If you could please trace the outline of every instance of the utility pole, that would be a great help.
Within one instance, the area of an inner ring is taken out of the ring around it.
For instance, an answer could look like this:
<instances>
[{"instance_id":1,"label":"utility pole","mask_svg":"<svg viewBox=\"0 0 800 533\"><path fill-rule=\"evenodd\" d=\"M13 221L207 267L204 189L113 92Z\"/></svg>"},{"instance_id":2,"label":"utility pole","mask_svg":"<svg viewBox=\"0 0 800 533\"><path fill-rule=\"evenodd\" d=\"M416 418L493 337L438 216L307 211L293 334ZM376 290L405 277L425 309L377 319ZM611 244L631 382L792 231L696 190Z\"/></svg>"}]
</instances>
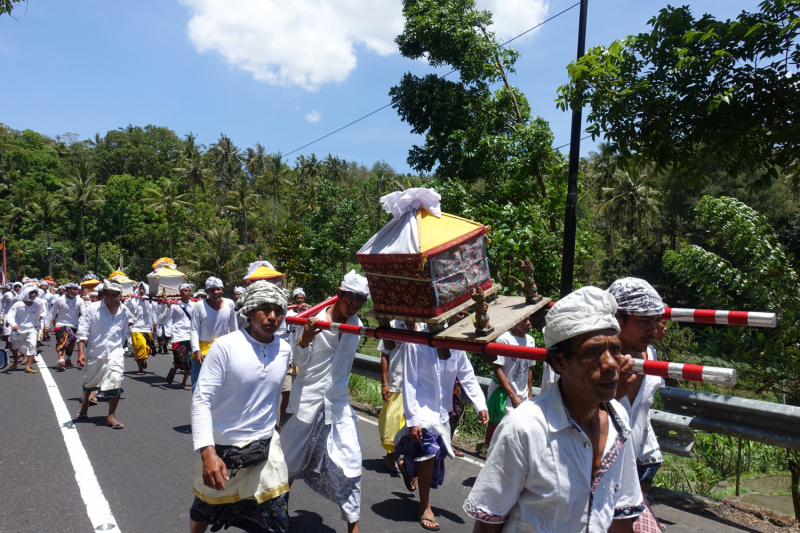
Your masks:
<instances>
[{"instance_id":1,"label":"utility pole","mask_svg":"<svg viewBox=\"0 0 800 533\"><path fill-rule=\"evenodd\" d=\"M573 109L571 129L568 177L568 187L565 214L560 292L562 298L569 294L573 291L577 213L578 173L582 115L582 109ZM579 24L577 59L579 60L585 53L585 41L588 4L588 0L581 0Z\"/></svg>"},{"instance_id":2,"label":"utility pole","mask_svg":"<svg viewBox=\"0 0 800 533\"><path fill-rule=\"evenodd\" d=\"M47 241L48 263L48 277L49 275L52 279L52 251L50 234L48 232L47 237Z\"/></svg>"}]
</instances>

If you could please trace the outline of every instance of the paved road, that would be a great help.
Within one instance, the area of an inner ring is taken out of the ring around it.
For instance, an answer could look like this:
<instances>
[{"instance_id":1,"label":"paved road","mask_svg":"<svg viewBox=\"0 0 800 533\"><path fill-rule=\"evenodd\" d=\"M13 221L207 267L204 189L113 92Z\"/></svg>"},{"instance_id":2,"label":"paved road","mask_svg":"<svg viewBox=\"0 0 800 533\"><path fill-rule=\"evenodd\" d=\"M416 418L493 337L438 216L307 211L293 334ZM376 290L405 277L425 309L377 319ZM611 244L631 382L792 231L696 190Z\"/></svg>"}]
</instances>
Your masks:
<instances>
[{"instance_id":1,"label":"paved road","mask_svg":"<svg viewBox=\"0 0 800 533\"><path fill-rule=\"evenodd\" d=\"M192 482L194 467L190 421L190 392L166 384L164 377L170 368L171 355L159 355L150 359L146 376L137 376L133 358L126 358L124 392L116 415L126 426L120 431L105 427L106 403L90 408L89 418L74 425L119 529L123 533L175 532L188 530L188 508L192 500ZM54 531L71 533L90 532L95 529L87 514L70 457L42 373L49 372L71 415L78 411L82 380L79 368L56 372L52 367L32 376L19 371L0 374L0 495L0 533L20 533ZM359 427L364 460L361 526L365 532L422 532L415 519L418 507L416 496L407 492L400 478L385 474L375 419L360 414ZM480 470L480 460L448 460L445 486L433 492L434 509L444 532L471 531L472 522L460 508ZM299 483L293 486L290 501L292 530L322 532L347 531L337 507ZM680 515L665 507L663 512L693 531L721 532L719 524L685 513ZM44 344L42 357L49 366L55 364L54 340Z\"/></svg>"}]
</instances>

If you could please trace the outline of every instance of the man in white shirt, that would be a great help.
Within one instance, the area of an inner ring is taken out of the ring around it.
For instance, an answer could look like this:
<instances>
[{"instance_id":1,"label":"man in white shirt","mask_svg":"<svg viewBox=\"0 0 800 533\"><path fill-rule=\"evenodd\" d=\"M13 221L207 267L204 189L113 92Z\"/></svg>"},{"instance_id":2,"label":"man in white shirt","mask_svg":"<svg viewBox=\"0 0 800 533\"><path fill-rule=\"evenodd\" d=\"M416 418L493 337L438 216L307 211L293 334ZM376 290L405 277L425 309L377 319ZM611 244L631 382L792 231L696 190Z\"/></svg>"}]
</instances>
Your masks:
<instances>
[{"instance_id":1,"label":"man in white shirt","mask_svg":"<svg viewBox=\"0 0 800 533\"><path fill-rule=\"evenodd\" d=\"M7 321L8 314L11 308L17 300L18 292L22 285L18 282L12 284L7 284L2 297L1 304L3 330L2 332L3 338L6 342L6 347L7 351L11 347L9 337L11 331Z\"/></svg>"},{"instance_id":2,"label":"man in white shirt","mask_svg":"<svg viewBox=\"0 0 800 533\"><path fill-rule=\"evenodd\" d=\"M81 288L73 282L65 284L66 294L57 298L51 308L46 320L48 324L55 323L57 361L56 367L58 371L62 371L67 367L73 367L71 359L76 341L76 334L79 324L80 318L84 311L84 301L78 297Z\"/></svg>"},{"instance_id":3,"label":"man in white shirt","mask_svg":"<svg viewBox=\"0 0 800 533\"><path fill-rule=\"evenodd\" d=\"M240 314L249 317L249 327L219 338L207 352L192 401L192 430L194 449L197 454L194 482L195 499L190 509L190 533L203 533L210 524L213 532L231 527L255 533L288 532L288 471L283 457L279 434L275 431L281 386L291 351L290 345L275 335L286 311L287 300L282 290L268 281L260 280L249 285L236 305ZM250 464L242 465L233 462L229 454L246 445L251 456Z\"/></svg>"},{"instance_id":4,"label":"man in white shirt","mask_svg":"<svg viewBox=\"0 0 800 533\"><path fill-rule=\"evenodd\" d=\"M41 299L42 291L37 288L35 284L30 284L23 286L17 300L10 309L7 320L11 330L10 339L14 362L8 369L15 370L22 361L17 362L21 353L23 361L27 357L25 372L31 374L37 373L30 367L37 353L37 345L39 332L38 328L41 318L44 314L43 303Z\"/></svg>"},{"instance_id":5,"label":"man in white shirt","mask_svg":"<svg viewBox=\"0 0 800 533\"><path fill-rule=\"evenodd\" d=\"M488 399L487 403L490 419L487 427L484 445L487 450L491 443L492 437L498 425L504 416L512 411L524 401L532 397L532 371L535 361L510 357L498 356L493 365L493 377L488 390ZM532 327L529 317L525 317L510 330L499 336L495 342L514 346L535 347L535 341L528 333Z\"/></svg>"},{"instance_id":6,"label":"man in white shirt","mask_svg":"<svg viewBox=\"0 0 800 533\"><path fill-rule=\"evenodd\" d=\"M78 420L88 418L89 397L92 391L101 390L108 402L109 410L105 425L114 429L121 429L125 426L114 417L122 390L121 386L124 375L124 346L127 341L129 326L129 312L118 300L123 288L118 284L105 280L103 284L103 299L87 306L80 321L77 335L79 351L77 365L83 369L83 394L81 407L77 415Z\"/></svg>"},{"instance_id":7,"label":"man in white shirt","mask_svg":"<svg viewBox=\"0 0 800 533\"><path fill-rule=\"evenodd\" d=\"M157 322L155 335L158 343L156 353L162 353L167 354L171 336L171 317L170 308L166 302L159 302L156 306Z\"/></svg>"},{"instance_id":8,"label":"man in white shirt","mask_svg":"<svg viewBox=\"0 0 800 533\"><path fill-rule=\"evenodd\" d=\"M207 279L205 285L208 298L198 302L193 306L192 313L191 348L193 353L191 366L192 390L194 391L204 358L214 341L218 338L238 330L237 317L234 307L234 302L229 299L222 297L224 289L223 282L218 278L212 276Z\"/></svg>"},{"instance_id":9,"label":"man in white shirt","mask_svg":"<svg viewBox=\"0 0 800 533\"><path fill-rule=\"evenodd\" d=\"M382 381L381 392L384 402L379 416L378 429L382 447L388 452L385 458L385 467L392 474L400 472L394 448L394 440L397 433L405 424L402 389L403 377L404 342L391 342L395 347L388 349L384 340L380 340L378 350L381 354L381 371ZM395 329L404 329L412 331L416 331L418 323L411 321L391 320L391 327Z\"/></svg>"},{"instance_id":10,"label":"man in white shirt","mask_svg":"<svg viewBox=\"0 0 800 533\"><path fill-rule=\"evenodd\" d=\"M151 353L155 353L153 335L155 331L157 322L157 316L154 304L146 299L148 286L143 282L139 282L135 295L127 300L128 307L135 319L133 326L131 328L131 336L135 358L138 368L137 375L143 375L144 371L147 367L147 360Z\"/></svg>"},{"instance_id":11,"label":"man in white shirt","mask_svg":"<svg viewBox=\"0 0 800 533\"><path fill-rule=\"evenodd\" d=\"M340 506L344 520L348 523L348 531L357 533L360 514L362 457L355 414L351 406L348 387L350 374L360 339L357 335L340 334L336 331L321 331L315 324L320 320L338 324L343 323L360 327L362 323L356 315L370 295L367 279L351 270L345 277L338 291L338 301L309 319L305 327L297 329L300 340L294 349L293 359L299 370L290 395L289 410L293 415L282 428L281 438L290 480L303 479L311 489Z\"/></svg>"},{"instance_id":12,"label":"man in white shirt","mask_svg":"<svg viewBox=\"0 0 800 533\"><path fill-rule=\"evenodd\" d=\"M523 403L504 418L497 429L485 464L464 504L465 511L476 520L475 533L533 531L538 533L577 532L598 533L632 531L631 518L642 513L645 508L636 478L635 451L626 411L614 398L617 392L627 392L633 360L621 353L615 301L611 294L589 285L568 295L556 303L547 314L544 335L550 365L561 378L543 394Z\"/></svg>"},{"instance_id":13,"label":"man in white shirt","mask_svg":"<svg viewBox=\"0 0 800 533\"><path fill-rule=\"evenodd\" d=\"M279 428L283 422L286 415L292 385L297 374L297 369L292 359L290 359L282 390L280 411ZM309 305L305 303L305 293L303 289L298 287L293 290L292 297L292 303L298 307L287 311L286 318L295 316L307 309ZM286 341L293 347L296 340L297 329L295 326L287 324L284 320L276 335Z\"/></svg>"},{"instance_id":14,"label":"man in white shirt","mask_svg":"<svg viewBox=\"0 0 800 533\"><path fill-rule=\"evenodd\" d=\"M656 360L656 353L652 345L655 341L659 323L664 312L664 304L659 294L646 280L628 277L617 280L608 288L608 292L615 297L618 306L617 315L621 330L619 335L622 346L622 353L630 356L635 359ZM663 461L658 443L650 421L650 410L656 391L665 386L663 377L653 376L637 375L627 394L617 394L616 398L628 411L634 442L636 446L636 459L640 485L647 510L634 522L634 529L648 531L647 527L660 529L657 519L650 509L647 495L653 480Z\"/></svg>"},{"instance_id":15,"label":"man in white shirt","mask_svg":"<svg viewBox=\"0 0 800 533\"><path fill-rule=\"evenodd\" d=\"M169 308L172 338L173 367L169 372L166 380L168 384L172 383L178 370L183 370L183 379L181 385L182 390L192 390L186 383L191 371L191 335L192 325L191 318L193 305L191 299L193 285L185 282L179 286L180 300L174 305L170 299L167 304Z\"/></svg>"},{"instance_id":16,"label":"man in white shirt","mask_svg":"<svg viewBox=\"0 0 800 533\"><path fill-rule=\"evenodd\" d=\"M437 349L429 346L406 343L403 348L404 353L402 393L406 426L398 431L395 437L395 452L403 457L400 467L407 488L412 489L411 480L416 477L420 498L418 520L424 529L435 530L439 527L429 501L431 488L438 488L444 482L445 468L444 457L454 458L449 421L453 405L453 390L457 379L473 403L481 424L487 424L489 417L483 393L474 374L473 368L465 352L460 350L450 350L450 358L443 360L439 358Z\"/></svg>"}]
</instances>

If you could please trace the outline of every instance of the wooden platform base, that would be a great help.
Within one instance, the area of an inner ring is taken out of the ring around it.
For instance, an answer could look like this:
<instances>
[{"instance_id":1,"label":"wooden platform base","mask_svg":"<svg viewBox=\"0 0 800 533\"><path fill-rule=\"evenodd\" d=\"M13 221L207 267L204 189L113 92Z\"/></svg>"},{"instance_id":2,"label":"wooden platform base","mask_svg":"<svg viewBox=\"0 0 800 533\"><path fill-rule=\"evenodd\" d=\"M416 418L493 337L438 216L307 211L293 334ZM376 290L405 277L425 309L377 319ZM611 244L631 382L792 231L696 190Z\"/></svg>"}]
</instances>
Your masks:
<instances>
[{"instance_id":1,"label":"wooden platform base","mask_svg":"<svg viewBox=\"0 0 800 533\"><path fill-rule=\"evenodd\" d=\"M411 321L432 324L444 324L453 316L459 312L471 306L475 303L471 298L465 302L435 317L425 317L413 315L409 315L378 311L374 309L370 310L366 313L368 317L375 319L394 319ZM483 292L487 298L495 294L501 286L494 285Z\"/></svg>"},{"instance_id":2,"label":"wooden platform base","mask_svg":"<svg viewBox=\"0 0 800 533\"><path fill-rule=\"evenodd\" d=\"M505 296L498 296L489 306L488 313L490 325L495 329L482 337L476 334L473 322L474 314L464 319L436 334L436 338L451 340L468 341L485 344L493 341L503 333L509 330L526 317L535 313L546 306L552 300L546 297L534 304L526 304L525 297Z\"/></svg>"}]
</instances>

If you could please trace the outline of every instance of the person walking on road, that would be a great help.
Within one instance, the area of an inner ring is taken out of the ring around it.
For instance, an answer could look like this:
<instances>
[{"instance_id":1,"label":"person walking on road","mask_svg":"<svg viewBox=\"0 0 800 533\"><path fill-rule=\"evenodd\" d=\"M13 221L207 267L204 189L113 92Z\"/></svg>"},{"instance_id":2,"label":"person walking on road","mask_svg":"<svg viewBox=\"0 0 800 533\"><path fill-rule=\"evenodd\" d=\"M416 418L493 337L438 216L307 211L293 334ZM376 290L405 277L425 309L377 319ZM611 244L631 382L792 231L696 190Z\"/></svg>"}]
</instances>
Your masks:
<instances>
[{"instance_id":1,"label":"person walking on road","mask_svg":"<svg viewBox=\"0 0 800 533\"><path fill-rule=\"evenodd\" d=\"M543 332L549 365L559 376L559 380L544 393L522 404L504 417L497 429L485 464L462 508L475 520L475 533L527 530L542 533L578 532L597 533L632 531L631 519L645 510L637 478L635 451L626 410L614 398L617 393L626 393L631 382L633 362L630 357L622 354L614 297L597 287L585 286L559 300L548 312Z\"/></svg>"},{"instance_id":2,"label":"person walking on road","mask_svg":"<svg viewBox=\"0 0 800 533\"><path fill-rule=\"evenodd\" d=\"M361 327L362 323L356 315L370 295L367 279L351 270L345 277L338 290L338 301L307 320L306 327L297 329L300 339L293 352L293 360L300 370L291 391L288 411L294 414L281 429L282 446L291 481L302 479L313 490L339 506L350 533L358 532L361 503L361 488L362 456L355 413L351 407L348 387L350 375L360 337L353 335L342 335L335 331L323 331L315 326L319 320Z\"/></svg>"},{"instance_id":3,"label":"person walking on road","mask_svg":"<svg viewBox=\"0 0 800 533\"><path fill-rule=\"evenodd\" d=\"M481 424L486 424L489 419L484 395L465 352L460 350L450 350L450 358L446 360L439 359L436 347L406 343L404 347L404 359L402 392L406 427L399 430L395 437L395 452L404 458L399 466L407 488L412 491L411 481L416 478L419 491L420 505L417 518L423 529L436 531L440 529L430 504L430 490L443 484L445 473L445 457L455 458L452 446L449 420L452 409L452 393L457 378L473 403Z\"/></svg>"},{"instance_id":4,"label":"person walking on road","mask_svg":"<svg viewBox=\"0 0 800 533\"><path fill-rule=\"evenodd\" d=\"M156 353L168 354L168 348L172 334L171 327L171 317L170 308L167 302L159 302L156 306L157 323L156 338L158 343Z\"/></svg>"},{"instance_id":5,"label":"person walking on road","mask_svg":"<svg viewBox=\"0 0 800 533\"><path fill-rule=\"evenodd\" d=\"M77 335L79 355L77 363L83 370L83 394L81 408L77 414L77 419L84 419L88 417L89 398L91 392L100 390L108 402L108 414L105 425L120 430L125 426L114 417L122 391L121 387L124 375L124 346L127 341L130 313L121 303L119 299L122 289L119 284L106 280L103 283L103 299L88 306L81 318Z\"/></svg>"},{"instance_id":6,"label":"person walking on road","mask_svg":"<svg viewBox=\"0 0 800 533\"><path fill-rule=\"evenodd\" d=\"M12 284L8 284L4 287L4 291L0 305L0 309L2 312L2 331L3 339L6 343L6 350L10 350L11 346L9 339L9 337L11 330L7 320L11 308L17 301L18 292L22 285L18 282Z\"/></svg>"},{"instance_id":7,"label":"person walking on road","mask_svg":"<svg viewBox=\"0 0 800 533\"><path fill-rule=\"evenodd\" d=\"M207 279L205 285L208 298L197 302L192 309L191 347L192 351L191 373L192 381L192 391L195 390L198 377L205 357L214 341L218 338L238 330L237 314L234 308L234 302L229 299L222 297L224 288L223 282L218 278L212 276Z\"/></svg>"},{"instance_id":8,"label":"person walking on road","mask_svg":"<svg viewBox=\"0 0 800 533\"><path fill-rule=\"evenodd\" d=\"M186 384L191 371L191 336L192 324L191 320L193 304L191 298L193 285L187 283L179 285L180 300L174 304L168 300L172 330L173 367L169 372L166 379L168 385L172 383L178 370L183 370L183 379L180 387L185 390L192 389Z\"/></svg>"},{"instance_id":9,"label":"person walking on road","mask_svg":"<svg viewBox=\"0 0 800 533\"><path fill-rule=\"evenodd\" d=\"M297 375L297 368L292 359L290 359L282 390L279 423L279 427L283 424L287 412L292 385ZM309 306L305 301L305 291L301 288L296 288L293 292L292 303L298 307L287 311L286 318L295 316L306 310ZM295 345L297 333L297 328L289 324L284 320L276 335L288 342L291 347Z\"/></svg>"},{"instance_id":10,"label":"person walking on road","mask_svg":"<svg viewBox=\"0 0 800 533\"><path fill-rule=\"evenodd\" d=\"M155 353L153 337L157 323L157 316L153 303L145 299L147 292L147 287L144 282L140 282L137 288L137 294L128 299L128 308L134 316L135 320L131 330L131 337L134 351L134 355L138 368L137 375L143 375L144 371L147 367L147 360L152 352Z\"/></svg>"},{"instance_id":11,"label":"person walking on road","mask_svg":"<svg viewBox=\"0 0 800 533\"><path fill-rule=\"evenodd\" d=\"M249 285L236 305L239 314L249 317L249 327L218 338L207 352L192 399L192 432L194 449L197 454L194 481L194 500L190 510L190 533L203 533L210 524L212 531L234 527L252 533L283 533L288 531L288 503L289 481L287 467L283 456L279 434L275 431L281 389L292 346L274 335L285 316L287 300L282 290L268 281L260 280Z\"/></svg>"},{"instance_id":12,"label":"person walking on road","mask_svg":"<svg viewBox=\"0 0 800 533\"><path fill-rule=\"evenodd\" d=\"M36 355L39 331L38 327L41 319L44 314L43 303L40 299L42 291L33 284L29 284L22 287L17 301L10 309L7 321L11 329L10 338L14 362L7 370L14 370L27 358L25 372L31 374L37 373L31 366ZM23 358L18 361L21 353Z\"/></svg>"},{"instance_id":13,"label":"person walking on road","mask_svg":"<svg viewBox=\"0 0 800 533\"><path fill-rule=\"evenodd\" d=\"M67 291L65 295L57 298L51 308L46 320L48 325L52 323L55 324L57 361L56 367L58 371L62 371L67 367L74 367L71 359L76 341L76 334L79 324L80 318L84 311L84 300L78 297L81 288L76 283L67 283L65 287Z\"/></svg>"}]
</instances>

